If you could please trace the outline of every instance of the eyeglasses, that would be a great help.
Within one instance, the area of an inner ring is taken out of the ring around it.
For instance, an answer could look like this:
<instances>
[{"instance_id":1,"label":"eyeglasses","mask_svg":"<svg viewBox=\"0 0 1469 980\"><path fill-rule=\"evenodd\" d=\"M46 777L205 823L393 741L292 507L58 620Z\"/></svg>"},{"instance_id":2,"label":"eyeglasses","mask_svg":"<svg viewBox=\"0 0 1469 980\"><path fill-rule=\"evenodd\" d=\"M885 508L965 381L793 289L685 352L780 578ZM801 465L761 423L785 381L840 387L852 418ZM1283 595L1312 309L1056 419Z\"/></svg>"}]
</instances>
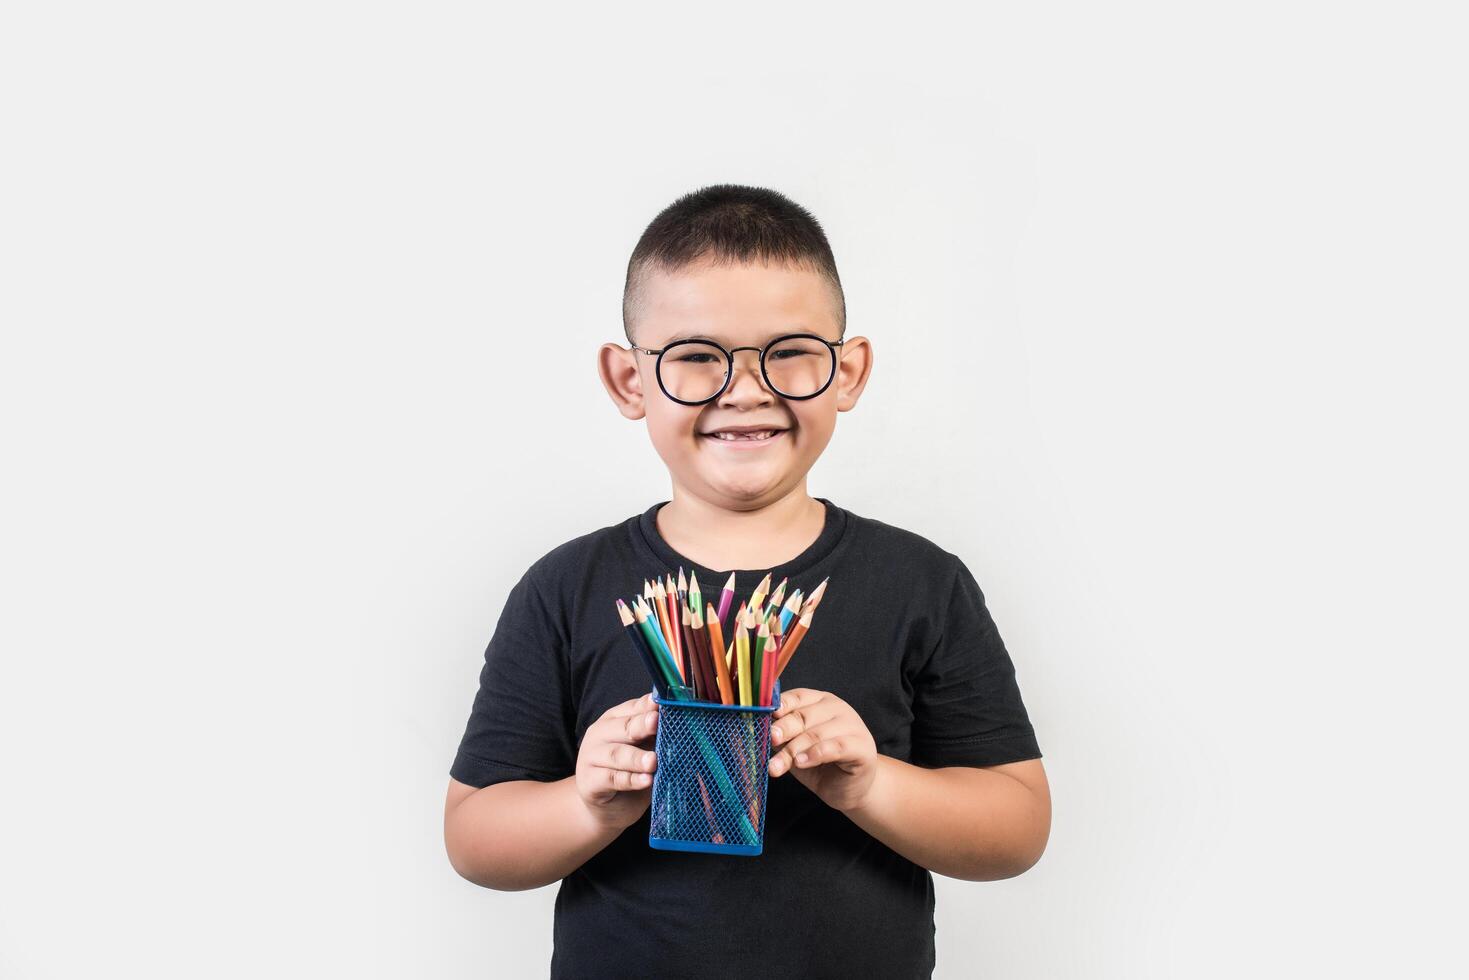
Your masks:
<instances>
[{"instance_id":1,"label":"eyeglasses","mask_svg":"<svg viewBox=\"0 0 1469 980\"><path fill-rule=\"evenodd\" d=\"M767 386L783 398L798 400L813 398L825 391L834 377L838 349L845 341L829 341L815 334L797 333L777 337L762 347L744 346L727 349L713 341L698 339L677 341L658 351L631 345L634 350L657 357L655 374L665 395L675 402L687 405L704 404L720 396L727 388L732 378L733 355L742 350L758 351L761 374Z\"/></svg>"}]
</instances>

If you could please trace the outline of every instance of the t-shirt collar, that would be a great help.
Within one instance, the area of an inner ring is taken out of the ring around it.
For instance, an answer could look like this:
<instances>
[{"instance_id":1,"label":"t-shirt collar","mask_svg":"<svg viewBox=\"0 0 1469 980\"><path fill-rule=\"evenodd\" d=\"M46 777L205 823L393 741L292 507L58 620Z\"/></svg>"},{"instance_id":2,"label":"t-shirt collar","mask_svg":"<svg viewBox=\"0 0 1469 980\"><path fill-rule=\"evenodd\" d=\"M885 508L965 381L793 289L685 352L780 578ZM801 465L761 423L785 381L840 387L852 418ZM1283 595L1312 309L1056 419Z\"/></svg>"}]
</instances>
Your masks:
<instances>
[{"instance_id":1,"label":"t-shirt collar","mask_svg":"<svg viewBox=\"0 0 1469 980\"><path fill-rule=\"evenodd\" d=\"M639 539L654 560L666 566L666 571L674 573L681 565L686 574L696 571L706 581L701 584L709 595L717 591L732 572L739 578L751 578L745 588L752 588L758 578L769 572L773 579L773 584L783 578L804 574L833 553L845 536L849 523L847 511L826 498L816 497L826 508L825 522L818 538L801 553L785 563L768 569L713 569L694 562L674 550L663 538L657 529L656 512L669 501L657 502L640 515L637 521Z\"/></svg>"}]
</instances>

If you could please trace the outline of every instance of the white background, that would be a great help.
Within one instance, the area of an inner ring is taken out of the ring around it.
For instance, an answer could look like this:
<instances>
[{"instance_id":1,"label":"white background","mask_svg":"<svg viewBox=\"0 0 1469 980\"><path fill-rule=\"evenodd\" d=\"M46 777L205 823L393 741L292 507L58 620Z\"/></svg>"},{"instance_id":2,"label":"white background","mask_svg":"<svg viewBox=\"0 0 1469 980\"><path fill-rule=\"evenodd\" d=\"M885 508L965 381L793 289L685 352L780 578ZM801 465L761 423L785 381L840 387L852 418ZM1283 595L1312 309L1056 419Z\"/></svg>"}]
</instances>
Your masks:
<instances>
[{"instance_id":1,"label":"white background","mask_svg":"<svg viewBox=\"0 0 1469 980\"><path fill-rule=\"evenodd\" d=\"M1052 779L1056 821L1046 857L1022 878L987 885L938 879L938 977L1462 976L1463 837L1465 277L1469 264L1464 37L1447 4L1025 4L981 13L913 3L861 13L850 5L592 5L529 13L517 4L18 4L0 14L0 447L5 471L0 549L0 975L7 977L512 977L545 975L555 888L496 894L458 879L442 853L442 793L502 597L529 563L557 544L668 499L668 480L641 427L618 416L593 372L597 344L622 340L618 306L627 256L648 220L681 193L721 181L772 186L814 211L830 236L847 291L851 332L873 339L875 376L810 478L812 493L936 540L975 571L1013 655Z\"/></svg>"}]
</instances>

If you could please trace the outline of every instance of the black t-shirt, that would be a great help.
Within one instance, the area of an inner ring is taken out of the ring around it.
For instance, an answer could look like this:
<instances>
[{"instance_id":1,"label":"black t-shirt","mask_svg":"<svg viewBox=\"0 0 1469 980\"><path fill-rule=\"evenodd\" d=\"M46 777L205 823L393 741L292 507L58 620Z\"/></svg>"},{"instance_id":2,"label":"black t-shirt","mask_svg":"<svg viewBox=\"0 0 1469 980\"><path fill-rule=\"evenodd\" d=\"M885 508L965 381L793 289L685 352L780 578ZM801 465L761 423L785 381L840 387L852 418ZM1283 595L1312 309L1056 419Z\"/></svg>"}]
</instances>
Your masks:
<instances>
[{"instance_id":1,"label":"black t-shirt","mask_svg":"<svg viewBox=\"0 0 1469 980\"><path fill-rule=\"evenodd\" d=\"M929 977L934 967L934 892L931 873L889 849L785 773L769 783L763 855L743 857L651 849L647 814L561 882L555 904L552 978L730 978L772 973L796 977ZM824 529L801 555L774 569L737 570L736 601L745 601L766 572L809 595L825 576L831 579L807 636L781 676L782 689L811 688L832 692L854 707L884 755L925 767L988 766L1041 757L1011 662L975 580L960 559L920 536L818 499L827 507ZM640 594L643 580L668 572L697 571L704 597L716 599L731 570L706 568L674 552L657 531L655 516L661 502L640 515L571 540L536 561L510 593L488 647L468 726L450 771L454 779L477 788L512 779L556 780L573 774L581 736L609 707L649 692L651 680L619 621L614 600Z\"/></svg>"}]
</instances>

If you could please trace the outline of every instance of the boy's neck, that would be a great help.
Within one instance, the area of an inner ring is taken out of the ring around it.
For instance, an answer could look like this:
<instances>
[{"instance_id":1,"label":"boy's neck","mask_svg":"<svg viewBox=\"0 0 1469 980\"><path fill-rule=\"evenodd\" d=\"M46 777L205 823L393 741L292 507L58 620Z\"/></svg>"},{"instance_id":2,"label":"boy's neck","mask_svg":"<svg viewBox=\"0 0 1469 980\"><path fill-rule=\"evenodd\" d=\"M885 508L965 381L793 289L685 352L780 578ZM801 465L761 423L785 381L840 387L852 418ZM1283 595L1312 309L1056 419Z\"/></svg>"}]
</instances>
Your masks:
<instances>
[{"instance_id":1,"label":"boy's neck","mask_svg":"<svg viewBox=\"0 0 1469 980\"><path fill-rule=\"evenodd\" d=\"M808 495L804 479L800 486L784 497L756 509L735 511L700 498L675 486L670 502L659 508L656 514L657 531L673 550L699 564L715 570L774 568L800 555L816 541L825 526L825 505Z\"/></svg>"}]
</instances>

